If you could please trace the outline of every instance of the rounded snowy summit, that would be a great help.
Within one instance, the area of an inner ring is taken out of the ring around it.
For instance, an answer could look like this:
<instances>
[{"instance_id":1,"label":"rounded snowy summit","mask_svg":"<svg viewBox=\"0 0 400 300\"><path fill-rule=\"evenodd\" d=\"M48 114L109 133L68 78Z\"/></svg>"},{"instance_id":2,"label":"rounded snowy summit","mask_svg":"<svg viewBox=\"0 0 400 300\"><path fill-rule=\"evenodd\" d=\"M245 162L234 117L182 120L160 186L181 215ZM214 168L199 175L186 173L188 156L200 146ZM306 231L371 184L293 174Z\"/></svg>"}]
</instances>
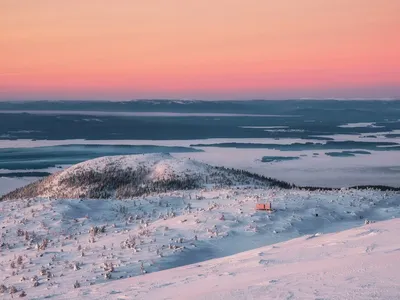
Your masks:
<instances>
[{"instance_id":1,"label":"rounded snowy summit","mask_svg":"<svg viewBox=\"0 0 400 300\"><path fill-rule=\"evenodd\" d=\"M37 197L66 198L130 198L152 193L159 193L176 190L185 190L201 188L207 185L216 186L249 185L260 185L265 186L271 184L271 179L244 171L211 166L191 159L174 157L169 154L142 154L138 155L108 156L86 161L78 164L14 191L2 197L2 200L11 199L21 199Z\"/></svg>"}]
</instances>

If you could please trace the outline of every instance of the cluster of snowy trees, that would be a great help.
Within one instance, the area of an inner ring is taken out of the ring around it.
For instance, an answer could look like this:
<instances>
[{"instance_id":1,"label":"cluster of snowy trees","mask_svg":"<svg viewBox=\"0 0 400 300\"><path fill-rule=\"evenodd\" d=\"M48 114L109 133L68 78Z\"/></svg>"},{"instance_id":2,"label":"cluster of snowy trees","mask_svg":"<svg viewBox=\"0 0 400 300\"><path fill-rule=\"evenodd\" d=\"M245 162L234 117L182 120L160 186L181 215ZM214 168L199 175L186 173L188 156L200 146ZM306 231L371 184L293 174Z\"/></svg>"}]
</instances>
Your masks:
<instances>
[{"instance_id":1,"label":"cluster of snowy trees","mask_svg":"<svg viewBox=\"0 0 400 300\"><path fill-rule=\"evenodd\" d=\"M279 180L261 175L242 170L232 168L220 167L215 167L215 169L219 171L218 173L220 178L225 178L227 185L244 184L266 185L286 189L294 188L295 185Z\"/></svg>"}]
</instances>

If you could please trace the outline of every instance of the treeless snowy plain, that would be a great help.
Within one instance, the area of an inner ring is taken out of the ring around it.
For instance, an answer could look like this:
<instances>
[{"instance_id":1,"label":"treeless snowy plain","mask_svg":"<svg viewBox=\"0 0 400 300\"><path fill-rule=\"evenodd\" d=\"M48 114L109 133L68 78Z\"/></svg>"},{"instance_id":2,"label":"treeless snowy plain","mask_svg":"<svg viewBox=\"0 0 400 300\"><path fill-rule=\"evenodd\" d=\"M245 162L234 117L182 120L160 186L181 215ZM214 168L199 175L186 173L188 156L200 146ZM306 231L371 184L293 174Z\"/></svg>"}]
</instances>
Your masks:
<instances>
[{"instance_id":1,"label":"treeless snowy plain","mask_svg":"<svg viewBox=\"0 0 400 300\"><path fill-rule=\"evenodd\" d=\"M369 190L311 191L239 184L229 187L205 184L199 189L149 194L129 199L71 199L35 198L0 202L0 298L9 299L24 295L28 299L273 299L400 299L400 242L398 238L400 231L400 193ZM171 169L183 176L188 169L190 174L206 175L209 167L199 162L154 155L133 159L131 166L126 162L130 158L98 159L80 165L81 169L103 170L103 163L110 165L117 171L145 163L152 166L150 177L164 178L171 175ZM255 211L255 204L272 201L273 212ZM77 167L72 167L63 174L75 174Z\"/></svg>"}]
</instances>

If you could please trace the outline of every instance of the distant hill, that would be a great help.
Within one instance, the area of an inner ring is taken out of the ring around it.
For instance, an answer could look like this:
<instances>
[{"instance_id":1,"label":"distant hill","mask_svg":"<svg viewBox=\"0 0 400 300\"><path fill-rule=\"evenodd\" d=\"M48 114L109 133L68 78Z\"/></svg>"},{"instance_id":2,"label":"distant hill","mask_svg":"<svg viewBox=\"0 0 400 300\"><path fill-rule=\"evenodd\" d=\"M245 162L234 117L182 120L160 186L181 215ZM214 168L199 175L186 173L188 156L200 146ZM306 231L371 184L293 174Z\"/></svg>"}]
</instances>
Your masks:
<instances>
[{"instance_id":1,"label":"distant hill","mask_svg":"<svg viewBox=\"0 0 400 300\"><path fill-rule=\"evenodd\" d=\"M66 198L74 199L81 198L103 199L108 198L129 198L151 193L164 192L176 190L183 190L196 189L211 185L219 187L238 185L274 186L287 187L292 186L283 182L244 171L212 166L189 159L177 159L168 154L146 154L142 155L109 156L99 158L80 163L60 172L23 187L3 196L0 200L17 199L24 199L37 197Z\"/></svg>"}]
</instances>

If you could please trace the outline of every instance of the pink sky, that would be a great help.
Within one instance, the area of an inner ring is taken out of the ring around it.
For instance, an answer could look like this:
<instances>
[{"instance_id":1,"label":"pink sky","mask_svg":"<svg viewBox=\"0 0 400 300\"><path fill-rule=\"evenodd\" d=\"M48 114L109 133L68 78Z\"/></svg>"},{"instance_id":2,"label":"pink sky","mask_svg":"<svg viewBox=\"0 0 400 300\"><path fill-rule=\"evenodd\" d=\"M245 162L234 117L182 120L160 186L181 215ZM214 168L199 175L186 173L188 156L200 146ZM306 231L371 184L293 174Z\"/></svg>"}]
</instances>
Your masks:
<instances>
[{"instance_id":1,"label":"pink sky","mask_svg":"<svg viewBox=\"0 0 400 300\"><path fill-rule=\"evenodd\" d=\"M400 0L245 0L106 0L0 0L0 99L99 99L122 100L138 98L170 98L235 99L258 98L274 99L312 97L317 98L337 97L344 98L400 98Z\"/></svg>"}]
</instances>

